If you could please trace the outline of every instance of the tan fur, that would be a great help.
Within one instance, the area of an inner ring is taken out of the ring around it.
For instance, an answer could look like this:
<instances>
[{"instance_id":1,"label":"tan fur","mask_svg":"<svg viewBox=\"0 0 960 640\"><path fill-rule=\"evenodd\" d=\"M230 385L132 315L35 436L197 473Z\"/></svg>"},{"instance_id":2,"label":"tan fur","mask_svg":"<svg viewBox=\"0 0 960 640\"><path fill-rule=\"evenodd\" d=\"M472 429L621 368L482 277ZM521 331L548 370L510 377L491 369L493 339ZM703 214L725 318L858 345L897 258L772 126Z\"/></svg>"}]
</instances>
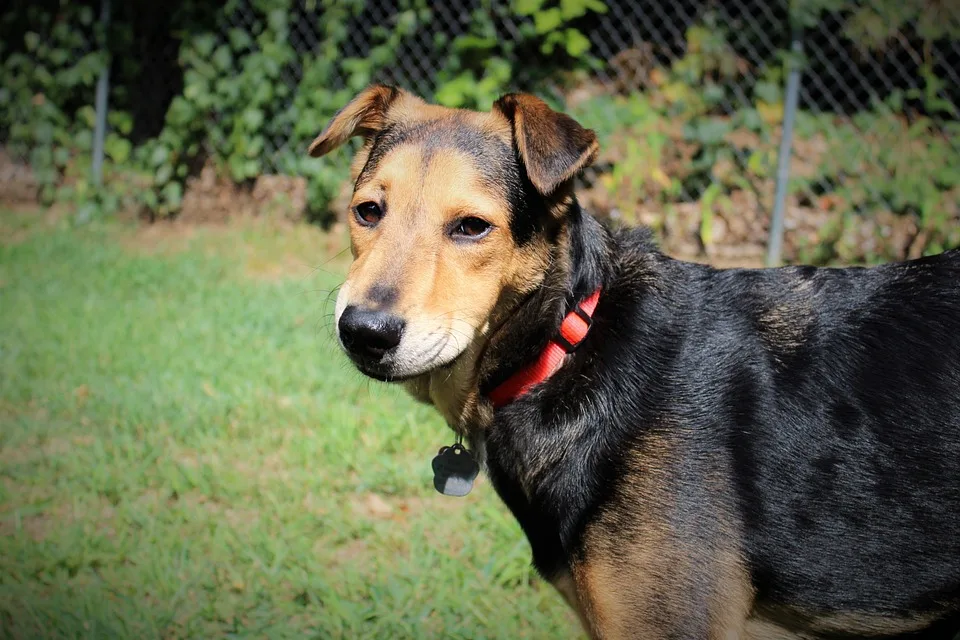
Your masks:
<instances>
[{"instance_id":1,"label":"tan fur","mask_svg":"<svg viewBox=\"0 0 960 640\"><path fill-rule=\"evenodd\" d=\"M509 94L496 101L493 109L512 122L515 140L531 181L541 194L550 196L559 185L567 182L572 176L595 160L599 151L599 144L593 131L581 128L569 115L555 113L542 99L526 94ZM566 162L559 163L563 168L559 171L557 160L562 156Z\"/></svg>"},{"instance_id":2,"label":"tan fur","mask_svg":"<svg viewBox=\"0 0 960 640\"><path fill-rule=\"evenodd\" d=\"M806 636L794 633L772 622L763 619L755 618L751 618L746 622L744 634L741 636L746 640L813 640ZM731 640L740 640L740 636L731 636Z\"/></svg>"},{"instance_id":3,"label":"tan fur","mask_svg":"<svg viewBox=\"0 0 960 640\"><path fill-rule=\"evenodd\" d=\"M926 616L896 617L858 612L824 614L817 611L806 611L791 606L773 609L765 609L758 614L773 623L799 628L811 634L837 634L892 635L905 634L922 630L938 620L941 614L931 614Z\"/></svg>"},{"instance_id":4,"label":"tan fur","mask_svg":"<svg viewBox=\"0 0 960 640\"><path fill-rule=\"evenodd\" d=\"M582 627L586 631L589 627L589 623L579 600L576 584L572 576L568 571L551 580L553 585L561 595L569 607L575 612Z\"/></svg>"},{"instance_id":5,"label":"tan fur","mask_svg":"<svg viewBox=\"0 0 960 640\"><path fill-rule=\"evenodd\" d=\"M675 456L674 445L664 438L650 438L634 456L615 496L599 517L585 531L583 560L572 567L579 599L584 609L591 635L595 639L656 638L665 635L664 620L683 619L685 612L702 606L698 601L684 601L684 595L692 588L694 572L713 576L709 600L709 638L718 640L745 637L747 619L750 614L753 595L747 572L735 543L734 523L726 522L724 514L716 514L726 532L712 549L691 548L688 542L678 539L670 526L674 477L670 467Z\"/></svg>"}]
</instances>

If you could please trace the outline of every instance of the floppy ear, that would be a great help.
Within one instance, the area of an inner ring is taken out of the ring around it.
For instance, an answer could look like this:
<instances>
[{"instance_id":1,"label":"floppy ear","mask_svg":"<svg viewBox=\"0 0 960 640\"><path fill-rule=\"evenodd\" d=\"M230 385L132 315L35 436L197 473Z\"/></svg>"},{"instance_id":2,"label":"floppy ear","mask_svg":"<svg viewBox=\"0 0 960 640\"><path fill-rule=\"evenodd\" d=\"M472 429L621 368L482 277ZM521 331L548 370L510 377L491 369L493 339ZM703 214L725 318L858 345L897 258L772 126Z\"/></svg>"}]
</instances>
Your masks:
<instances>
[{"instance_id":1,"label":"floppy ear","mask_svg":"<svg viewBox=\"0 0 960 640\"><path fill-rule=\"evenodd\" d=\"M339 147L349 139L358 135L366 137L374 134L385 126L387 112L396 99L406 92L398 88L382 85L371 85L365 89L345 106L339 110L325 128L309 146L308 152L311 157L320 157Z\"/></svg>"},{"instance_id":2,"label":"floppy ear","mask_svg":"<svg viewBox=\"0 0 960 640\"><path fill-rule=\"evenodd\" d=\"M584 128L573 118L553 110L542 100L530 94L506 94L496 101L493 106L512 123L515 143L532 184L543 195L547 196L553 193L559 185L571 178L579 171L594 161L599 151L599 145L594 131Z\"/></svg>"}]
</instances>

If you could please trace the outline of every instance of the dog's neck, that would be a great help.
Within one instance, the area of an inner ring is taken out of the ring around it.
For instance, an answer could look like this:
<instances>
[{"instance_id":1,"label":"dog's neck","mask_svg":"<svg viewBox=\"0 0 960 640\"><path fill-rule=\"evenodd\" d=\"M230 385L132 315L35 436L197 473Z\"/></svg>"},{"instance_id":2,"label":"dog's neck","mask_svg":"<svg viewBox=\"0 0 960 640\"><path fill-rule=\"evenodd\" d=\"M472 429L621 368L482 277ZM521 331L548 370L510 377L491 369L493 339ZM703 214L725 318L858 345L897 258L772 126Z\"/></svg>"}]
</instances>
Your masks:
<instances>
[{"instance_id":1,"label":"dog's neck","mask_svg":"<svg viewBox=\"0 0 960 640\"><path fill-rule=\"evenodd\" d=\"M533 290L503 301L502 321L497 325L484 327L480 334L451 365L434 371L406 383L407 390L417 399L433 405L456 433L472 439L485 431L493 419L493 408L486 396L494 387L520 368L537 357L557 330L571 304L585 299L606 280L610 233L594 218L582 210L571 191L558 202L560 222L541 281Z\"/></svg>"}]
</instances>

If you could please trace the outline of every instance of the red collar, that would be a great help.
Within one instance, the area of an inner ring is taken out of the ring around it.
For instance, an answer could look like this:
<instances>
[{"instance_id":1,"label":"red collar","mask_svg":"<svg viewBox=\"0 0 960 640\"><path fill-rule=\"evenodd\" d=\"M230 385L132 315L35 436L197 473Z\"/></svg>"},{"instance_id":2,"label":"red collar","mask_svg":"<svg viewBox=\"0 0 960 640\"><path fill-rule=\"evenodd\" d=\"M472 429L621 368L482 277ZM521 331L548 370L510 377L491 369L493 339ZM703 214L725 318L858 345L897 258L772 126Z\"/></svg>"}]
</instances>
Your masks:
<instances>
[{"instance_id":1,"label":"red collar","mask_svg":"<svg viewBox=\"0 0 960 640\"><path fill-rule=\"evenodd\" d=\"M565 317L556 336L549 341L537 360L518 371L494 389L488 396L495 409L510 403L527 392L534 386L549 379L562 365L566 355L573 352L587 335L592 325L592 317L598 303L601 290L599 287L593 294L574 307Z\"/></svg>"}]
</instances>

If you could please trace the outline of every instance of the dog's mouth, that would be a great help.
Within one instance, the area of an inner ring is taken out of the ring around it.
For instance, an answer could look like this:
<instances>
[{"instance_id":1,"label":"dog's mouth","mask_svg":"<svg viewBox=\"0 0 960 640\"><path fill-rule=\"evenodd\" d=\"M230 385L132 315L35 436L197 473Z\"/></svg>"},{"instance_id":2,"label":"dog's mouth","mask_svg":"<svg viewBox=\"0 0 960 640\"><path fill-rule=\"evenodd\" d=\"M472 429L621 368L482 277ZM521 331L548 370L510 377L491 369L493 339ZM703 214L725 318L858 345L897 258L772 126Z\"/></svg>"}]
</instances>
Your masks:
<instances>
[{"instance_id":1,"label":"dog's mouth","mask_svg":"<svg viewBox=\"0 0 960 640\"><path fill-rule=\"evenodd\" d=\"M418 374L408 374L398 373L392 365L377 361L368 361L361 358L357 358L348 353L352 362L358 371L365 376L380 382L389 383L400 383L413 378L417 377Z\"/></svg>"},{"instance_id":2,"label":"dog's mouth","mask_svg":"<svg viewBox=\"0 0 960 640\"><path fill-rule=\"evenodd\" d=\"M369 349L347 341L338 333L341 346L359 372L368 377L382 382L395 383L403 382L451 366L466 350L473 336L458 336L451 330L436 330L425 332L411 331L405 334L397 346L381 352L373 352Z\"/></svg>"}]
</instances>

